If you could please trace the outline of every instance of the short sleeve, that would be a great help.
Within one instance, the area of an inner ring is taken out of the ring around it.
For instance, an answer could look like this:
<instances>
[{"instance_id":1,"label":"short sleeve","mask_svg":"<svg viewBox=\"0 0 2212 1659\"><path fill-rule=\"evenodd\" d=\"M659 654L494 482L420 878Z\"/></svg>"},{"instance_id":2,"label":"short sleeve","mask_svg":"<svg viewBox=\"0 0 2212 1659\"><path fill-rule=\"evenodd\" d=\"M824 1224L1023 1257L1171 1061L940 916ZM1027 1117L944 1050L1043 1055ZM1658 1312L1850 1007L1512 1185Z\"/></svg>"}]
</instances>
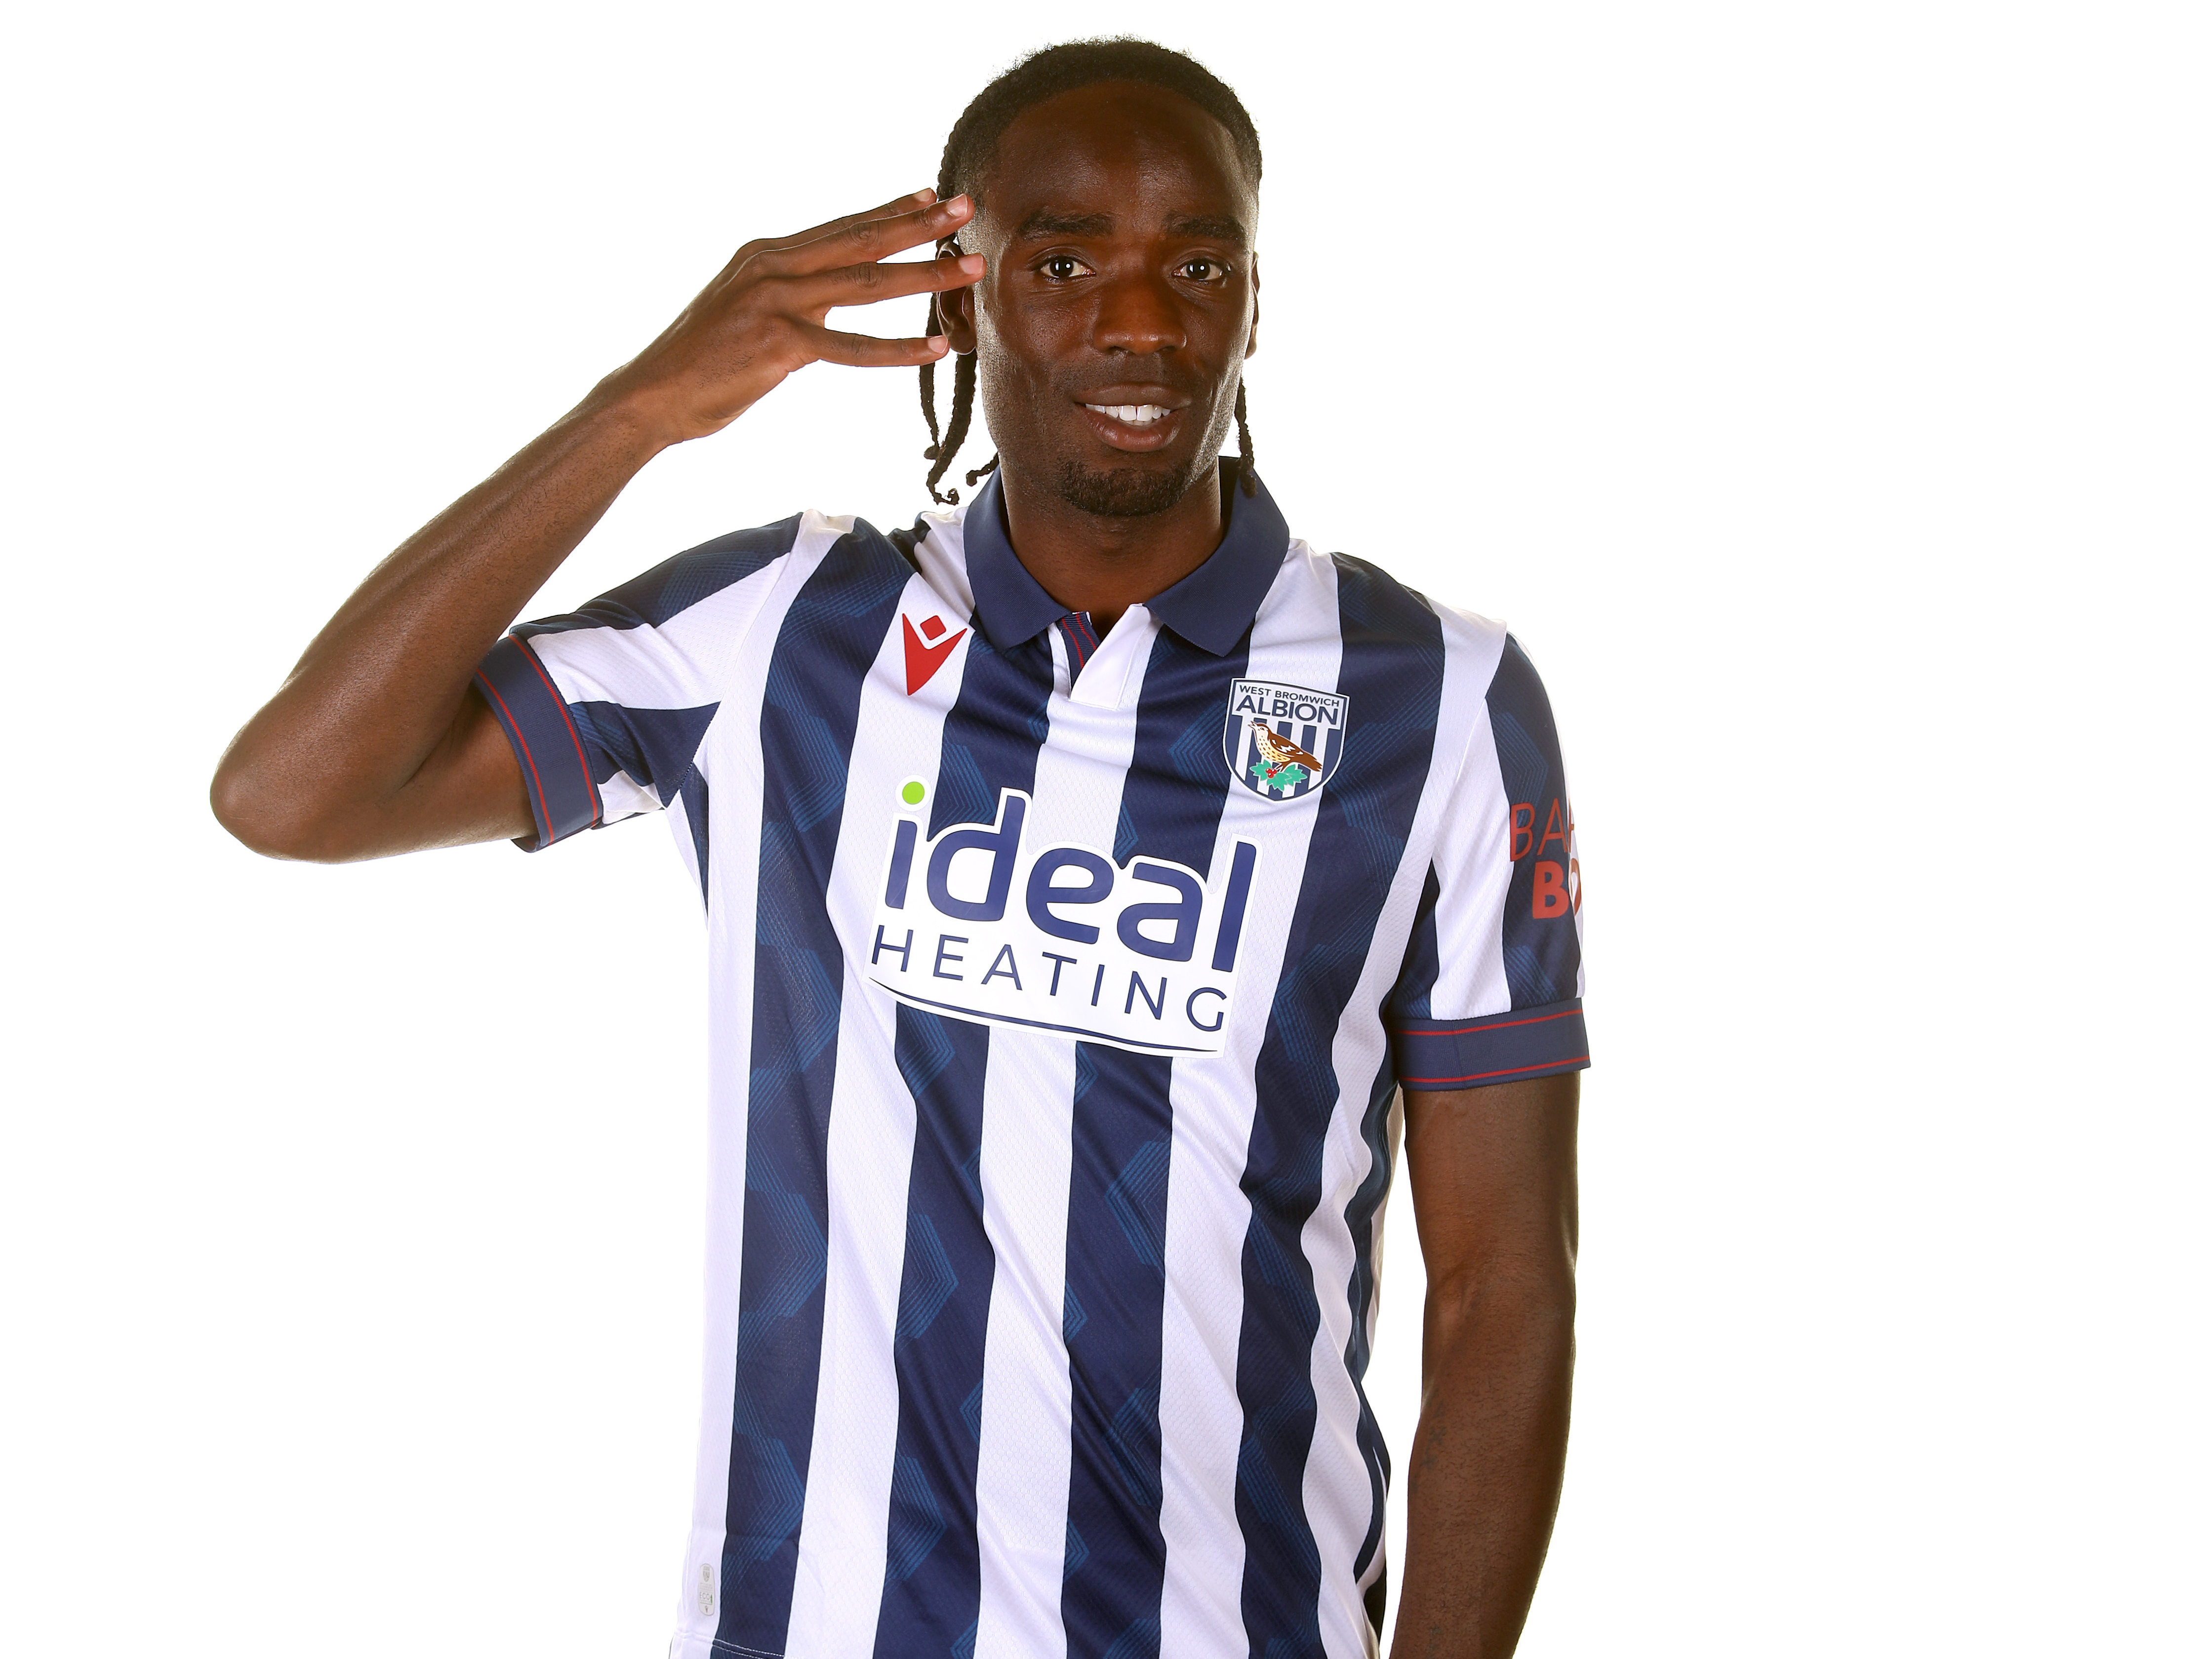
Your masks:
<instances>
[{"instance_id":1,"label":"short sleeve","mask_svg":"<svg viewBox=\"0 0 2212 1659\"><path fill-rule=\"evenodd\" d=\"M720 690L783 559L791 553L803 521L796 517L775 525L732 533L677 556L573 613L519 624L483 658L473 681L511 744L523 772L537 830L516 844L535 852L580 831L704 794L698 757L720 704Z\"/></svg>"},{"instance_id":2,"label":"short sleeve","mask_svg":"<svg viewBox=\"0 0 2212 1659\"><path fill-rule=\"evenodd\" d=\"M1583 1007L1582 879L1572 806L1557 732L1541 681L1517 641L1507 635L1480 714L1468 722L1468 745L1429 869L1401 975L1386 1006L1395 1072L1401 1086L1419 1091L1470 1088L1583 1068L1590 1062Z\"/></svg>"}]
</instances>

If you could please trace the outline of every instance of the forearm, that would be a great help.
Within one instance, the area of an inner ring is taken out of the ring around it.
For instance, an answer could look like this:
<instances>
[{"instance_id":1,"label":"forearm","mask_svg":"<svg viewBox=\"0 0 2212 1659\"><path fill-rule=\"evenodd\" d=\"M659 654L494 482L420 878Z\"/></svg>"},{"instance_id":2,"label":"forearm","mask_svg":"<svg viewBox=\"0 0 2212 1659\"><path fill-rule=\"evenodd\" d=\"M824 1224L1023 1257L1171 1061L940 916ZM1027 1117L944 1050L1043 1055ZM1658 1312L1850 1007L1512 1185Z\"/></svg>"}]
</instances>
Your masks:
<instances>
[{"instance_id":1,"label":"forearm","mask_svg":"<svg viewBox=\"0 0 2212 1659\"><path fill-rule=\"evenodd\" d=\"M600 390L435 518L377 566L314 639L279 691L242 729L222 761L214 788L219 816L249 838L296 856L345 856L374 836L377 818L450 737L475 667L484 653L663 443L627 403Z\"/></svg>"},{"instance_id":2,"label":"forearm","mask_svg":"<svg viewBox=\"0 0 2212 1659\"><path fill-rule=\"evenodd\" d=\"M1560 1492L1569 1424L1573 1358L1572 1281L1553 1279L1466 1286L1433 1285L1424 1322L1424 1403L1407 1468L1407 1554L1393 1659L1505 1659L1517 1643L1544 1559Z\"/></svg>"}]
</instances>

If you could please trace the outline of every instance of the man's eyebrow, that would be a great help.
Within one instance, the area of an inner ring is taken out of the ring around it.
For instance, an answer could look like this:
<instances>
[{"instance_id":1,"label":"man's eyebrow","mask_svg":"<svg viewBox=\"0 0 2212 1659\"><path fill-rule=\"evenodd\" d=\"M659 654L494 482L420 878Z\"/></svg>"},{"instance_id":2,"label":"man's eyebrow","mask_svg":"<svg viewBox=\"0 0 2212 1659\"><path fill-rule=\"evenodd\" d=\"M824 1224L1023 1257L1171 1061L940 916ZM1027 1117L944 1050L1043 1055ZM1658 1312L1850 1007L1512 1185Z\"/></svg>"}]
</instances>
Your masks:
<instances>
[{"instance_id":1,"label":"man's eyebrow","mask_svg":"<svg viewBox=\"0 0 2212 1659\"><path fill-rule=\"evenodd\" d=\"M1226 242L1241 248L1249 246L1249 239L1244 226L1232 216L1192 216L1173 218L1167 226L1168 234L1177 239L1192 239Z\"/></svg>"},{"instance_id":2,"label":"man's eyebrow","mask_svg":"<svg viewBox=\"0 0 2212 1659\"><path fill-rule=\"evenodd\" d=\"M1104 236L1111 234L1115 222L1112 216L1104 214L1070 214L1047 208L1032 211L1016 228L1013 234L1018 240L1054 236Z\"/></svg>"}]
</instances>

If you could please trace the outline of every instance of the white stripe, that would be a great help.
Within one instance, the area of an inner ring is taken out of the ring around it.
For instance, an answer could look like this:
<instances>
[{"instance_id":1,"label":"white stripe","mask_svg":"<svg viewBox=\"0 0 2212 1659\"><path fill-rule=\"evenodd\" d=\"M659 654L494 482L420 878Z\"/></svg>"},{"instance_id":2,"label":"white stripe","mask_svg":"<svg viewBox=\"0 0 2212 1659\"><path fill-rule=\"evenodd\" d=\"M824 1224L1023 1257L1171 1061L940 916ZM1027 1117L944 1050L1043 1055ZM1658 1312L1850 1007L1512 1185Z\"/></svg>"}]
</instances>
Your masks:
<instances>
[{"instance_id":1,"label":"white stripe","mask_svg":"<svg viewBox=\"0 0 2212 1659\"><path fill-rule=\"evenodd\" d=\"M987 1231L995 1258L987 1334L976 1489L980 1596L975 1659L1057 1659L1066 1649L1060 1613L1070 1462L1070 1385L1061 1332L1076 1044L1067 1037L996 1027L990 1031L981 1164Z\"/></svg>"},{"instance_id":2,"label":"white stripe","mask_svg":"<svg viewBox=\"0 0 2212 1659\"><path fill-rule=\"evenodd\" d=\"M693 884L693 890L701 894L703 902L707 896L700 883L701 872L698 861L697 845L690 820L690 808L681 796L677 796L669 802L667 823L680 860Z\"/></svg>"},{"instance_id":3,"label":"white stripe","mask_svg":"<svg viewBox=\"0 0 2212 1659\"><path fill-rule=\"evenodd\" d=\"M570 702L605 701L629 708L690 708L716 700L753 709L766 675L764 660L747 672L748 647L757 640L772 647L775 630L799 588L840 534L834 522L810 514L795 539L792 553L696 602L659 625L624 629L592 627L532 635L527 642ZM750 691L751 702L732 695Z\"/></svg>"},{"instance_id":4,"label":"white stripe","mask_svg":"<svg viewBox=\"0 0 2212 1659\"><path fill-rule=\"evenodd\" d=\"M1456 778L1449 782L1449 833L1427 836L1409 843L1408 865L1425 870L1433 860L1440 883L1435 926L1440 959L1430 1004L1435 1018L1476 1018L1505 1011L1512 1006L1503 960L1503 912L1514 868L1510 858L1511 802L1505 796L1486 696L1502 657L1506 635L1504 624L1438 605L1448 654L1449 692L1440 715L1439 744L1446 743L1450 725L1464 725L1465 744Z\"/></svg>"},{"instance_id":5,"label":"white stripe","mask_svg":"<svg viewBox=\"0 0 2212 1659\"><path fill-rule=\"evenodd\" d=\"M967 573L964 550L964 516L973 502L973 497L952 513L923 514L921 521L928 526L926 534L915 548L915 562L924 579L943 605L957 611L961 620L971 618L974 608L973 589Z\"/></svg>"},{"instance_id":6,"label":"white stripe","mask_svg":"<svg viewBox=\"0 0 2212 1659\"><path fill-rule=\"evenodd\" d=\"M1304 1473L1303 1504L1324 1570L1318 1615L1323 1650L1333 1659L1365 1659L1374 1638L1349 1570L1364 1538L1371 1515L1372 1486L1357 1438L1360 1401L1345 1359L1355 1317L1347 1296L1354 1263L1353 1239L1345 1212L1373 1166L1373 1152L1360 1132L1370 1088L1383 1060L1387 1039L1381 1022L1368 1016L1389 993L1401 969L1429 866L1425 852L1443 832L1462 758L1452 711L1479 706L1484 684L1474 653L1447 646L1440 695L1438 725L1428 772L1389 894L1377 916L1369 951L1332 1045L1332 1062L1340 1093L1324 1140L1321 1200L1302 1231L1301 1246L1312 1274L1320 1316L1309 1364L1317 1406L1315 1429Z\"/></svg>"},{"instance_id":7,"label":"white stripe","mask_svg":"<svg viewBox=\"0 0 2212 1659\"><path fill-rule=\"evenodd\" d=\"M842 1008L826 1154L828 1231L823 1336L808 1480L786 1653L792 1659L836 1659L872 1651L880 1609L899 1401L892 1346L902 1279L916 1107L896 1064L896 1002L866 981L883 863L902 804L896 789L909 776L933 793L945 720L957 698L967 657L963 645L915 695L906 693L902 615L922 618L943 611L944 602L919 575L909 580L861 692L829 901L830 917L845 948Z\"/></svg>"},{"instance_id":8,"label":"white stripe","mask_svg":"<svg viewBox=\"0 0 2212 1659\"><path fill-rule=\"evenodd\" d=\"M714 832L709 847L708 959L713 969L708 1028L708 1213L701 1425L692 1522L679 1593L676 1652L707 1655L720 1613L721 1553L725 1535L742 1258L747 1111L750 1069L763 767L757 718L776 635L793 602L841 532L810 516L790 556L759 574L768 578L739 627L732 621L676 635L686 674L704 673L737 718L712 724L698 759L712 793Z\"/></svg>"},{"instance_id":9,"label":"white stripe","mask_svg":"<svg viewBox=\"0 0 2212 1659\"><path fill-rule=\"evenodd\" d=\"M1163 1655L1241 1655L1248 1645L1240 1605L1245 1551L1236 1506L1237 1465L1244 1423L1235 1382L1243 1307L1243 1256L1251 1209L1242 1188L1255 1102L1255 1074L1322 793L1270 802L1233 783L1228 790L1211 869L1226 870L1237 840L1253 841L1261 850L1237 969L1238 985L1251 988L1231 1010L1227 1046L1219 1055L1175 1061L1170 1088L1174 1127L1168 1202L1160 1416L1163 1451L1161 1525L1168 1553L1160 1613ZM1334 563L1296 542L1255 622L1248 677L1320 688L1335 687L1342 653Z\"/></svg>"}]
</instances>

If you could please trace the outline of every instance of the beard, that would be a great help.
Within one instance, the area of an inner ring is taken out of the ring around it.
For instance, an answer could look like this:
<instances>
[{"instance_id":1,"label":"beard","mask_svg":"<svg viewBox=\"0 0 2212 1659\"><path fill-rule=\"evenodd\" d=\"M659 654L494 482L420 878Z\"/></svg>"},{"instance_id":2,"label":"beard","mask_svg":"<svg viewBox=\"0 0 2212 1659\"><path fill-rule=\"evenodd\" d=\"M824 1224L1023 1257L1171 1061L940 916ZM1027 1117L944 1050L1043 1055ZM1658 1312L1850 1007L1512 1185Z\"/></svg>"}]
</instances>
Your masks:
<instances>
[{"instance_id":1,"label":"beard","mask_svg":"<svg viewBox=\"0 0 2212 1659\"><path fill-rule=\"evenodd\" d=\"M1196 479L1184 468L1170 473L1129 467L1093 471L1072 459L1063 460L1056 482L1057 493L1068 504L1085 513L1102 517L1128 518L1148 516L1164 512L1181 500Z\"/></svg>"}]
</instances>

